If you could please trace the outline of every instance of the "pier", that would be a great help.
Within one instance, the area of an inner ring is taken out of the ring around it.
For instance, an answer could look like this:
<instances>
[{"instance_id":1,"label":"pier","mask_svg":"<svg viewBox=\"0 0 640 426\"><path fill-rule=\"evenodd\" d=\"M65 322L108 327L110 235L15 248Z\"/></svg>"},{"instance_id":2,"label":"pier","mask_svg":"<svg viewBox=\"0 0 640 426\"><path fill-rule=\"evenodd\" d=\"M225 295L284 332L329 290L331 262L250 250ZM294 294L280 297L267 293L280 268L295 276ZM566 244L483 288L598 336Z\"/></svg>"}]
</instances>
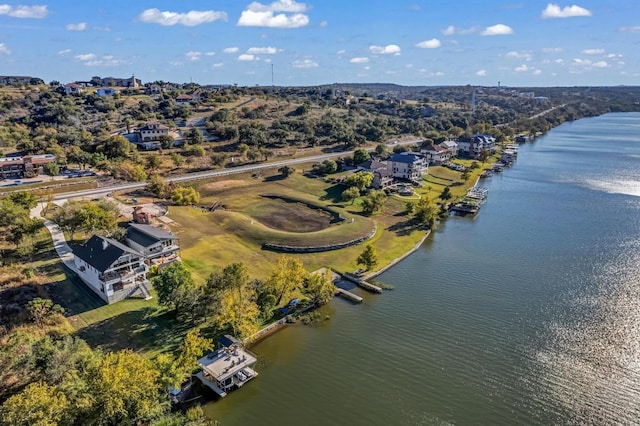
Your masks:
<instances>
[{"instance_id":1,"label":"pier","mask_svg":"<svg viewBox=\"0 0 640 426\"><path fill-rule=\"evenodd\" d=\"M377 293L382 293L382 288L375 285L371 284L364 280L352 274L348 273L343 273L342 277L354 283L360 287L370 292Z\"/></svg>"},{"instance_id":2,"label":"pier","mask_svg":"<svg viewBox=\"0 0 640 426\"><path fill-rule=\"evenodd\" d=\"M355 303L362 303L363 299L362 297L355 294L349 291L339 287L336 287L336 292L335 294L342 297Z\"/></svg>"}]
</instances>

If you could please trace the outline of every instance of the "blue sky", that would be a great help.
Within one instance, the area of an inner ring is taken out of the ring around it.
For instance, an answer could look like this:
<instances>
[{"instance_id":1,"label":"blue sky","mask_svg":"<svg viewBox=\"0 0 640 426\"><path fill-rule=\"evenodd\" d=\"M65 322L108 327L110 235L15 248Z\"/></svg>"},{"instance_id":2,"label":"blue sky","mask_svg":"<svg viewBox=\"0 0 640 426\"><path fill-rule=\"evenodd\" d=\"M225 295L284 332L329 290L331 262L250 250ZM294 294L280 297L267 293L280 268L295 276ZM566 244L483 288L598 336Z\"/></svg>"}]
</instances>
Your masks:
<instances>
[{"instance_id":1,"label":"blue sky","mask_svg":"<svg viewBox=\"0 0 640 426\"><path fill-rule=\"evenodd\" d=\"M498 81L507 86L640 85L640 0L580 0L566 2L493 0L393 0L328 0L257 2L238 0L202 1L128 0L87 1L65 0L0 2L0 75L29 75L65 83L97 76L129 77L134 74L145 82L156 80L210 84L270 85L273 73L275 85L312 85L339 82L384 82L408 85L496 85Z\"/></svg>"}]
</instances>

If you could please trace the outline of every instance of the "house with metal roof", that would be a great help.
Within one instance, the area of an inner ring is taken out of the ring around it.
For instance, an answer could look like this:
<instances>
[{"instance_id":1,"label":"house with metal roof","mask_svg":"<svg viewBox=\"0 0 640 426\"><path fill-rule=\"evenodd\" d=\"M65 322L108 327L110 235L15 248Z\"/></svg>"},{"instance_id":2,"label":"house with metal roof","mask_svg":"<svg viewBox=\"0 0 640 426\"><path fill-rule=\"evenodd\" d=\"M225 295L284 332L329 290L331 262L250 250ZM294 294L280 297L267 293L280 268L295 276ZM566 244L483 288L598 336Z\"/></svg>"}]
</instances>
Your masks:
<instances>
[{"instance_id":1,"label":"house with metal roof","mask_svg":"<svg viewBox=\"0 0 640 426\"><path fill-rule=\"evenodd\" d=\"M86 243L74 249L74 263L79 277L87 286L106 302L110 304L138 294L145 298L150 298L149 288L150 284L147 278L148 266L145 262L145 257L133 249L115 240L94 234Z\"/></svg>"},{"instance_id":2,"label":"house with metal roof","mask_svg":"<svg viewBox=\"0 0 640 426\"><path fill-rule=\"evenodd\" d=\"M163 265L179 260L178 253L179 249L177 236L170 232L148 224L131 223L126 231L125 240L128 246L140 254L152 264Z\"/></svg>"},{"instance_id":3,"label":"house with metal roof","mask_svg":"<svg viewBox=\"0 0 640 426\"><path fill-rule=\"evenodd\" d=\"M422 176L428 172L428 164L426 159L424 156L410 152L402 152L391 155L387 161L389 171L393 177L415 181L421 180Z\"/></svg>"}]
</instances>

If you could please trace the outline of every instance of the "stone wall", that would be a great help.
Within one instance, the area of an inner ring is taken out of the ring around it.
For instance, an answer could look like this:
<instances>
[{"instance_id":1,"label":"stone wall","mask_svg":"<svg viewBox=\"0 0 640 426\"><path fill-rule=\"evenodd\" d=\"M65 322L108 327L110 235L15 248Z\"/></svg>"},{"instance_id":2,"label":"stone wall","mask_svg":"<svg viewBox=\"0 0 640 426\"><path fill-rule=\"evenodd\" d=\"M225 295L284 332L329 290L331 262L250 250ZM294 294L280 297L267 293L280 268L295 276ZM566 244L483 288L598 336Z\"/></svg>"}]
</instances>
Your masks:
<instances>
[{"instance_id":1,"label":"stone wall","mask_svg":"<svg viewBox=\"0 0 640 426\"><path fill-rule=\"evenodd\" d=\"M377 224L375 224L372 230L366 235L350 241L330 245L314 246L293 246L270 243L265 243L261 246L264 250L268 250L289 253L312 253L336 250L359 244L373 237L377 231Z\"/></svg>"}]
</instances>

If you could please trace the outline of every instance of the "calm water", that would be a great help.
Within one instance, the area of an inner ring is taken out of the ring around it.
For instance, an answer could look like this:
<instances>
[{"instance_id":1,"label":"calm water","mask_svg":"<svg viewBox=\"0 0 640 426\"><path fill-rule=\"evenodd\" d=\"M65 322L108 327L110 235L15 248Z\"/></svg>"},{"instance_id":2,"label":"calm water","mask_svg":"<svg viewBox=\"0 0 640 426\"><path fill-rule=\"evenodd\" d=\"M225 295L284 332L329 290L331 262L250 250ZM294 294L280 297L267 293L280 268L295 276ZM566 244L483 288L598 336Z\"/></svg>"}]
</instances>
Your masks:
<instances>
[{"instance_id":1,"label":"calm water","mask_svg":"<svg viewBox=\"0 0 640 426\"><path fill-rule=\"evenodd\" d=\"M491 189L489 199L476 219L451 218L414 254L379 278L396 288L381 295L366 295L363 305L353 305L336 298L323 312L332 317L317 327L291 326L254 347L260 358L258 379L221 401L209 404L205 410L224 425L459 425L640 424L640 114L610 114L563 125L531 144L522 145L516 166L482 183Z\"/></svg>"}]
</instances>

